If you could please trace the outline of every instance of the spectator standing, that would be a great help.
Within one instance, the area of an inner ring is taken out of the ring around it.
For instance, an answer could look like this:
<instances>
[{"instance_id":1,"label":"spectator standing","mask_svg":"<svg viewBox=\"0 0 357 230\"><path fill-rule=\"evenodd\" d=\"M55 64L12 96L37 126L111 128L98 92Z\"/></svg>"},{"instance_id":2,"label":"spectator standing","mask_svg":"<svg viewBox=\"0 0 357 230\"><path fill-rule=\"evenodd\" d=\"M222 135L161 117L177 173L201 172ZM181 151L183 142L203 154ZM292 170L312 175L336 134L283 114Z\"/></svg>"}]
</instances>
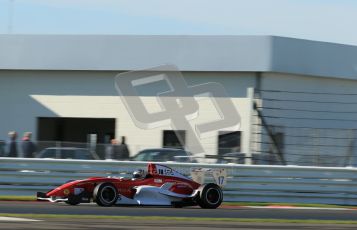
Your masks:
<instances>
[{"instance_id":1,"label":"spectator standing","mask_svg":"<svg viewBox=\"0 0 357 230\"><path fill-rule=\"evenodd\" d=\"M10 131L8 134L9 139L8 140L6 143L6 156L9 157L18 157L17 144L17 140L16 142L17 137L17 133L14 131Z\"/></svg>"},{"instance_id":2,"label":"spectator standing","mask_svg":"<svg viewBox=\"0 0 357 230\"><path fill-rule=\"evenodd\" d=\"M0 140L0 157L5 157L6 156L5 153L6 142L2 140Z\"/></svg>"},{"instance_id":3,"label":"spectator standing","mask_svg":"<svg viewBox=\"0 0 357 230\"><path fill-rule=\"evenodd\" d=\"M36 147L34 143L31 140L32 133L30 132L25 132L23 136L21 144L21 148L23 155L23 157L28 158L33 158L36 151Z\"/></svg>"},{"instance_id":4,"label":"spectator standing","mask_svg":"<svg viewBox=\"0 0 357 230\"><path fill-rule=\"evenodd\" d=\"M105 151L105 159L116 159L116 154L117 156L116 152L117 152L116 150L118 145L118 141L116 139L112 139L110 144L107 145Z\"/></svg>"},{"instance_id":5,"label":"spectator standing","mask_svg":"<svg viewBox=\"0 0 357 230\"><path fill-rule=\"evenodd\" d=\"M129 160L129 157L130 153L128 147L126 143L126 139L124 135L121 140L121 142L117 147L117 151L118 157L117 155L116 159L123 160Z\"/></svg>"}]
</instances>

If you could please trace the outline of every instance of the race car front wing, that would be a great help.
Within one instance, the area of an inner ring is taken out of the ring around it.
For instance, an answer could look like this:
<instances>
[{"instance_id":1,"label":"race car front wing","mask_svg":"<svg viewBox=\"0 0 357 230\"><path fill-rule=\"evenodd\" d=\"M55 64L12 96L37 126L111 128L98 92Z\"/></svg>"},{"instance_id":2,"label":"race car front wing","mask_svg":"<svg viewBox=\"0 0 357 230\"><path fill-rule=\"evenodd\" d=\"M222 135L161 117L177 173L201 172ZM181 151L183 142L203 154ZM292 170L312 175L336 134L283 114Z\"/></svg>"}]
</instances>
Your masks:
<instances>
[{"instance_id":1,"label":"race car front wing","mask_svg":"<svg viewBox=\"0 0 357 230\"><path fill-rule=\"evenodd\" d=\"M37 200L41 200L53 202L64 202L68 201L68 198L63 198L49 197L45 194L47 193L41 192L37 192Z\"/></svg>"}]
</instances>

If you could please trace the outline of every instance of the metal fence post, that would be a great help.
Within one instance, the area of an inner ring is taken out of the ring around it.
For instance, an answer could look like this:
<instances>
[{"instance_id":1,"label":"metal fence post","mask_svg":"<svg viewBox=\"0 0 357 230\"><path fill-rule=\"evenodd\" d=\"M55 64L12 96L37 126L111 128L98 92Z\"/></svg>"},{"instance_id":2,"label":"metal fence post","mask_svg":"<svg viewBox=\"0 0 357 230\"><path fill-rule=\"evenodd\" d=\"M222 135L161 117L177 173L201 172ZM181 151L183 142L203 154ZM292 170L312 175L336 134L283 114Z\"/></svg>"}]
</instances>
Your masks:
<instances>
[{"instance_id":1,"label":"metal fence post","mask_svg":"<svg viewBox=\"0 0 357 230\"><path fill-rule=\"evenodd\" d=\"M243 144L244 148L243 150L245 154L245 164L250 165L252 164L252 156L251 147L252 127L252 122L254 99L254 88L248 88L247 90L248 106L247 121L246 119L247 125L247 129L245 134L243 134Z\"/></svg>"}]
</instances>

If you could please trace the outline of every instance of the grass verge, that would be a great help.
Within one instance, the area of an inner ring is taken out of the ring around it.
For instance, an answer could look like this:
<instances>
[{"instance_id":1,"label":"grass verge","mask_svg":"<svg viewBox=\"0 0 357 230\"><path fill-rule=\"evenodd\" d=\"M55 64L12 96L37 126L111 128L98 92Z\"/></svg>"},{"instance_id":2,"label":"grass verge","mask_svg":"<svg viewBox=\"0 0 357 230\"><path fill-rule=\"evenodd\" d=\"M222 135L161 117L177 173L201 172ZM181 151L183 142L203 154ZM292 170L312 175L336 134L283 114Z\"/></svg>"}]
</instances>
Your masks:
<instances>
[{"instance_id":1,"label":"grass verge","mask_svg":"<svg viewBox=\"0 0 357 230\"><path fill-rule=\"evenodd\" d=\"M0 196L0 201L36 201L36 197L32 196Z\"/></svg>"},{"instance_id":2,"label":"grass verge","mask_svg":"<svg viewBox=\"0 0 357 230\"><path fill-rule=\"evenodd\" d=\"M202 221L206 222L209 221L213 221L217 222L221 221L226 222L235 222L258 223L287 223L310 224L343 224L356 225L357 221L351 221L329 220L301 220L279 219L261 219L239 218L212 218L180 217L173 217L151 216L116 216L94 215L71 215L49 214L18 214L0 213L0 216L7 217L30 218L41 219L99 219L122 220L127 220L134 221L138 220L157 221Z\"/></svg>"}]
</instances>

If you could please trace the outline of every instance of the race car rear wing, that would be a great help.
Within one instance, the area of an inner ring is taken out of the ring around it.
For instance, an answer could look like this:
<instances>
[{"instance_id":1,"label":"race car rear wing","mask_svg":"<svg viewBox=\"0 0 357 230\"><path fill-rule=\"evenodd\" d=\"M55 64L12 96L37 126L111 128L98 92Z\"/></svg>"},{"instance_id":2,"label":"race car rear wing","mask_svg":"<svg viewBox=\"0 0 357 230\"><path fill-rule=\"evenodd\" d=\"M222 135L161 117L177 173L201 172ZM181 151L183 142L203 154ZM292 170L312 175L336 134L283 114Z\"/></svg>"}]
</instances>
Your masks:
<instances>
[{"instance_id":1,"label":"race car rear wing","mask_svg":"<svg viewBox=\"0 0 357 230\"><path fill-rule=\"evenodd\" d=\"M206 176L213 176L215 183L221 187L223 187L225 186L227 182L226 177L227 179L227 174L226 169L218 169L200 168L193 168L191 171L191 179L200 184L203 184L205 181Z\"/></svg>"}]
</instances>

